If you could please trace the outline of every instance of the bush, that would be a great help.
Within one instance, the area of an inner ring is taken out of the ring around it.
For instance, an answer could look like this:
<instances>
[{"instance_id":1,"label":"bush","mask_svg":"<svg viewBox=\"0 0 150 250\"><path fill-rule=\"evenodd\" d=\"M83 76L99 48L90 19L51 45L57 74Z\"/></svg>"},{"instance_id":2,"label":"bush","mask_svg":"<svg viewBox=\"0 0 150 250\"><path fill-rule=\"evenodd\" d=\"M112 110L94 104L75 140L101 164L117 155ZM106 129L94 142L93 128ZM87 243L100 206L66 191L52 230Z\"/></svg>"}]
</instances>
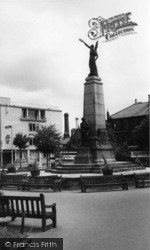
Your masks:
<instances>
[{"instance_id":1,"label":"bush","mask_svg":"<svg viewBox=\"0 0 150 250\"><path fill-rule=\"evenodd\" d=\"M117 161L127 161L128 159L129 153L128 146L125 144L124 144L121 146L116 148L114 153L115 155L116 162Z\"/></svg>"},{"instance_id":2,"label":"bush","mask_svg":"<svg viewBox=\"0 0 150 250\"><path fill-rule=\"evenodd\" d=\"M14 165L15 164L8 164L6 168L7 168L9 174L10 173L16 173L16 169Z\"/></svg>"}]
</instances>

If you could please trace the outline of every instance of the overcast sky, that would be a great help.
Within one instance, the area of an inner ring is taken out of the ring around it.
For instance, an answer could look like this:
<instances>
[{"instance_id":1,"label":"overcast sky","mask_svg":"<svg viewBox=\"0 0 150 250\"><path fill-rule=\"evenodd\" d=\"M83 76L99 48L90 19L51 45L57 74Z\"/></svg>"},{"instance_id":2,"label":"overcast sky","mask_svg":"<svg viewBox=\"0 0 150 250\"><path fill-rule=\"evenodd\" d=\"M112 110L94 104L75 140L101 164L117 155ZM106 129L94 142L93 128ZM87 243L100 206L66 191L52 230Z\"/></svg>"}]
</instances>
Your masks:
<instances>
[{"instance_id":1,"label":"overcast sky","mask_svg":"<svg viewBox=\"0 0 150 250\"><path fill-rule=\"evenodd\" d=\"M100 38L98 50L99 57L97 63L99 75L102 80L104 89L105 109L112 114L132 104L135 99L143 102L148 100L150 75L150 33L149 29L150 17L150 0L52 0L0 0L0 97L10 97L13 102L22 104L27 103L41 105L59 107L63 113L69 113L70 128L75 127L75 117L81 118L83 115L83 92L85 79L88 75L89 71L88 63L89 57L89 50L77 39L81 38L89 44L93 43L87 36L89 30L88 21L92 18L96 18L100 16L107 18L127 12L132 12L131 20L137 23L136 34L123 36L110 42L102 42Z\"/></svg>"}]
</instances>

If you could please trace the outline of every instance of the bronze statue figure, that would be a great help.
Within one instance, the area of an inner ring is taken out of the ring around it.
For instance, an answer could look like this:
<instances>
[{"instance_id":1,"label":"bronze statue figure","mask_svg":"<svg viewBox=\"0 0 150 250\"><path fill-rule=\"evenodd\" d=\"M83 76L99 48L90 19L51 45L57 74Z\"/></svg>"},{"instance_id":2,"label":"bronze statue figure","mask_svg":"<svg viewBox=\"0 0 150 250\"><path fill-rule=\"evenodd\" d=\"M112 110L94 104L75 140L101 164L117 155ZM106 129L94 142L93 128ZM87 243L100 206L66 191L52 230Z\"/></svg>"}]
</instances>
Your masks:
<instances>
[{"instance_id":1,"label":"bronze statue figure","mask_svg":"<svg viewBox=\"0 0 150 250\"><path fill-rule=\"evenodd\" d=\"M87 143L87 139L89 130L89 126L86 120L85 119L85 118L80 119L82 120L81 124L80 125L80 129L81 135L82 145L86 145Z\"/></svg>"},{"instance_id":2,"label":"bronze statue figure","mask_svg":"<svg viewBox=\"0 0 150 250\"><path fill-rule=\"evenodd\" d=\"M82 39L79 39L79 41L83 42L85 45L86 46L90 49L90 53L89 64L90 72L89 76L98 76L97 66L96 65L96 61L98 57L97 51L98 45L98 40L96 43L94 48L94 45L89 46L89 45L85 43Z\"/></svg>"}]
</instances>

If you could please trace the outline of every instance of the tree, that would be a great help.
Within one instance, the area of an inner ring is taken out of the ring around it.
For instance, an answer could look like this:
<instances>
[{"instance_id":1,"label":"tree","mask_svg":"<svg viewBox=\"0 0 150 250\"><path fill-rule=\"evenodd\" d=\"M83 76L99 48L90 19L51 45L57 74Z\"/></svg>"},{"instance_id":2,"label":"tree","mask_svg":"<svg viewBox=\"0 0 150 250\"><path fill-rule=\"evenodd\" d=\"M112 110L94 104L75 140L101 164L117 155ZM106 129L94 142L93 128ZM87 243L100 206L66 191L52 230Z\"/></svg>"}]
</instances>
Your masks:
<instances>
[{"instance_id":1,"label":"tree","mask_svg":"<svg viewBox=\"0 0 150 250\"><path fill-rule=\"evenodd\" d=\"M139 125L135 127L134 131L133 132L133 137L135 142L141 149L145 149L148 150L149 146L149 122L148 117L144 119L143 119Z\"/></svg>"},{"instance_id":2,"label":"tree","mask_svg":"<svg viewBox=\"0 0 150 250\"><path fill-rule=\"evenodd\" d=\"M127 161L128 160L129 152L128 145L126 143L122 143L124 144L120 146L119 144L119 146L115 146L114 154L115 156L116 161Z\"/></svg>"},{"instance_id":3,"label":"tree","mask_svg":"<svg viewBox=\"0 0 150 250\"><path fill-rule=\"evenodd\" d=\"M60 150L61 144L61 138L60 134L57 130L55 126L56 125L51 125L47 127L45 126L44 126L40 129L37 130L37 132L34 137L34 145L36 146L37 150L45 154L46 154L47 158L47 166L48 168L49 158L49 154L58 152Z\"/></svg>"},{"instance_id":4,"label":"tree","mask_svg":"<svg viewBox=\"0 0 150 250\"><path fill-rule=\"evenodd\" d=\"M21 166L22 152L22 150L28 147L27 142L28 144L29 138L27 136L22 134L23 133L17 133L14 138L13 143L13 145L17 147L18 149L19 147L20 162L20 168Z\"/></svg>"}]
</instances>

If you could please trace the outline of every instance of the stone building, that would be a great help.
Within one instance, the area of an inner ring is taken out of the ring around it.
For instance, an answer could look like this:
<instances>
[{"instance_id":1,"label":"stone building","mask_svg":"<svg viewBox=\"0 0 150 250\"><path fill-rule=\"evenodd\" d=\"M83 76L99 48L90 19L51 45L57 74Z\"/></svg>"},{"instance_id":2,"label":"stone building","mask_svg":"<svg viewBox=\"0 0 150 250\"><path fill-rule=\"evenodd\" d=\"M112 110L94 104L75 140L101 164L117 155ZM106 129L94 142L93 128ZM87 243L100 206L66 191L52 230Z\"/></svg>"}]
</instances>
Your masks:
<instances>
[{"instance_id":1,"label":"stone building","mask_svg":"<svg viewBox=\"0 0 150 250\"><path fill-rule=\"evenodd\" d=\"M143 119L147 117L149 114L149 99L148 102L138 102L136 98L135 100L135 103L132 105L112 115L109 115L109 113L107 113L107 124L109 132L111 135L111 130L113 131L113 135L116 140L117 144L123 145L121 144L125 143L129 146L133 146L135 145L133 137L133 131L137 125L139 125Z\"/></svg>"},{"instance_id":2,"label":"stone building","mask_svg":"<svg viewBox=\"0 0 150 250\"><path fill-rule=\"evenodd\" d=\"M62 134L62 111L58 109L38 107L39 106L25 105L27 106L14 105L10 104L10 99L6 98L0 97L0 153L0 165L5 167L8 163L13 162L17 165L19 162L19 153L17 148L13 144L13 139L16 134L20 132L29 137L29 141L27 149L22 151L22 160L24 165L30 163L34 162L35 160L39 161L39 165L41 166L46 164L46 160L43 154L39 153L36 149L33 143L33 139L37 129L43 126L48 126L54 123L58 131Z\"/></svg>"}]
</instances>

